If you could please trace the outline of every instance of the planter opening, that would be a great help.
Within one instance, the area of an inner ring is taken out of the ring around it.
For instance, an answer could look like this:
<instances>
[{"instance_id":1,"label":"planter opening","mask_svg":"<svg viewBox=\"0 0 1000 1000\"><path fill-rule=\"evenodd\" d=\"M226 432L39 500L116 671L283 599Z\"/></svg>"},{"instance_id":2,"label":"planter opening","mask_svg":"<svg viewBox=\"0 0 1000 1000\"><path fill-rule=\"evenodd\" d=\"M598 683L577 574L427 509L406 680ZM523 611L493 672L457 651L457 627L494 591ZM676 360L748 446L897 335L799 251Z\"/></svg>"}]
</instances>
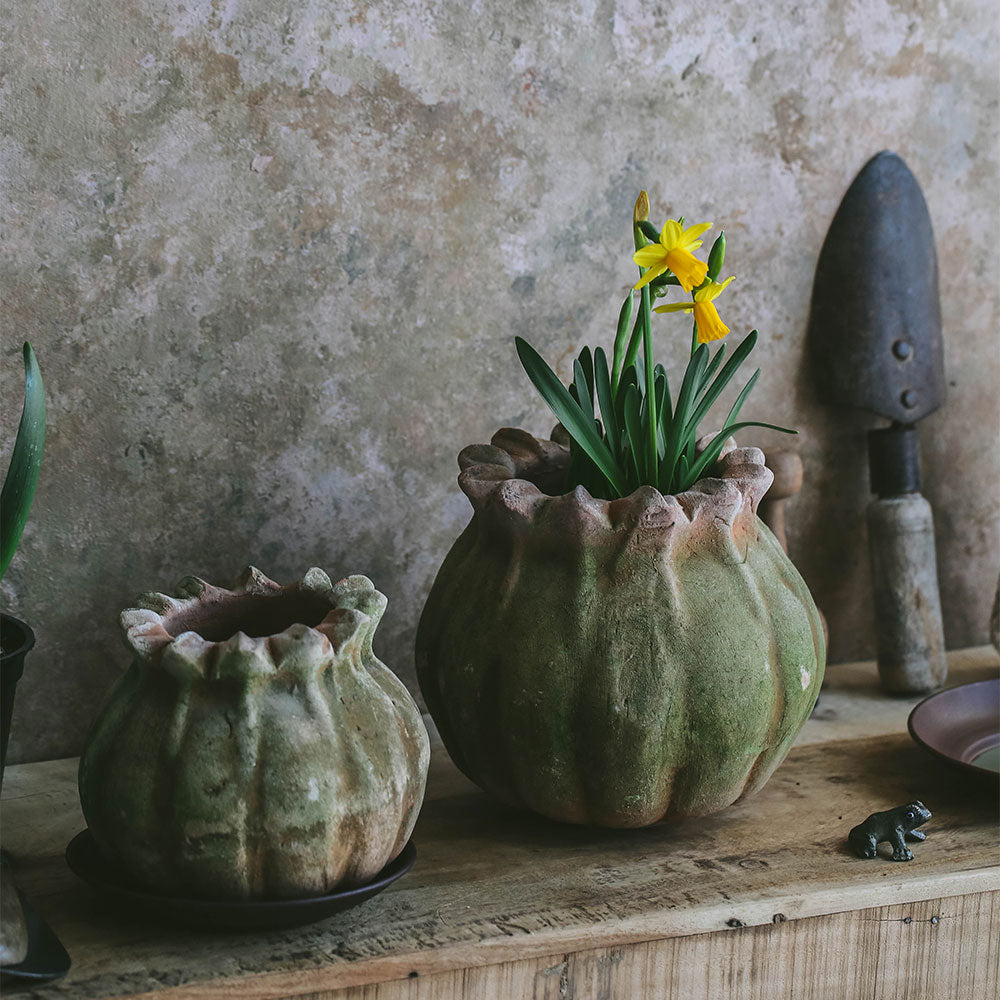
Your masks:
<instances>
[{"instance_id":1,"label":"planter opening","mask_svg":"<svg viewBox=\"0 0 1000 1000\"><path fill-rule=\"evenodd\" d=\"M304 591L296 593L283 593L272 596L252 594L239 594L232 597L171 616L164 616L164 626L171 637L175 638L185 632L194 631L208 642L223 642L240 631L251 637L264 637L277 634L295 623L314 627L321 623L331 609L329 601L321 595Z\"/></svg>"}]
</instances>

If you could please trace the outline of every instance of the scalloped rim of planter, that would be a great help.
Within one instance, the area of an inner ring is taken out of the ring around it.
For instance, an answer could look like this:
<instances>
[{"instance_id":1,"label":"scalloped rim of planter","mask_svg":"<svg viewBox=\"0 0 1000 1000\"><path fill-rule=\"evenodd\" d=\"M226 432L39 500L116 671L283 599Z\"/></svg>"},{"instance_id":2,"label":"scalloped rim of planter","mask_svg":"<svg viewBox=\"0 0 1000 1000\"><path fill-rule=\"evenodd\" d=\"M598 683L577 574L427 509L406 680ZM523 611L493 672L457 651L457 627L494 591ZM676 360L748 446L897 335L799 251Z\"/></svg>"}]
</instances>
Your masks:
<instances>
[{"instance_id":1,"label":"scalloped rim of planter","mask_svg":"<svg viewBox=\"0 0 1000 1000\"><path fill-rule=\"evenodd\" d=\"M333 583L322 569L311 567L300 581L282 587L253 566L247 567L231 591L189 575L176 584L174 595L152 592L141 594L130 607L121 612L120 621L126 643L135 655L161 663L167 669L181 673L195 673L208 677L218 673L230 653L257 661L260 670L281 669L286 658L294 662L296 650L303 645L319 646L324 654L340 650L347 642L362 641L364 632L381 617L388 601L365 575L352 575ZM207 638L190 625L209 623L223 608L231 614L240 610L240 604L263 601L286 602L294 606L312 602L321 606L308 615L285 614L290 623L265 634L250 635L245 629L235 627L225 638ZM296 619L300 617L316 618L319 610L325 611L312 626Z\"/></svg>"},{"instance_id":2,"label":"scalloped rim of planter","mask_svg":"<svg viewBox=\"0 0 1000 1000\"><path fill-rule=\"evenodd\" d=\"M687 490L675 495L663 494L652 486L641 486L626 497L613 500L594 498L583 486L566 493L552 494L540 489L538 482L554 478L569 460L569 449L557 441L539 439L519 428L501 428L488 444L469 445L459 454L459 484L477 513L496 512L505 520L512 515L527 522L558 521L585 527L586 532L614 530L627 523L658 531L668 531L675 526L718 520L730 526L745 512L755 516L757 507L773 481L773 473L766 467L763 452L756 448L739 448L730 437L712 468L715 474L703 477ZM700 452L714 436L706 434L696 442Z\"/></svg>"}]
</instances>

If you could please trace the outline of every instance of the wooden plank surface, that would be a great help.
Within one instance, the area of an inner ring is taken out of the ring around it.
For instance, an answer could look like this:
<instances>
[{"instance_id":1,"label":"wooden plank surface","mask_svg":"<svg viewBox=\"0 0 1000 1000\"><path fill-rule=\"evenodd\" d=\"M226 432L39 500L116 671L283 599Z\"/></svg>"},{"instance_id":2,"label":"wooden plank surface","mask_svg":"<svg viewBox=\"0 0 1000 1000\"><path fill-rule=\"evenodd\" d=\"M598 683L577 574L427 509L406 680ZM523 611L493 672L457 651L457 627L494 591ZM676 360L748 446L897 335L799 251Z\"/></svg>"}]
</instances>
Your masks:
<instances>
[{"instance_id":1,"label":"wooden plank surface","mask_svg":"<svg viewBox=\"0 0 1000 1000\"><path fill-rule=\"evenodd\" d=\"M995 796L988 786L960 774L916 747L905 733L905 718L916 699L887 699L878 693L872 665L832 667L819 710L788 759L758 796L716 817L636 831L605 831L562 826L494 804L457 773L439 748L433 758L430 791L414 836L419 856L412 873L360 908L308 927L268 934L209 934L162 925L116 911L72 876L61 857L66 842L83 827L76 796L74 760L10 767L4 781L3 843L17 857L16 875L65 943L75 963L68 977L37 992L39 996L106 997L155 993L160 1000L285 997L451 972L714 932L729 936L734 923L771 928L776 913L791 921L852 910L908 904L1000 889ZM872 811L896 805L919 796L935 812L913 862L859 861L845 850L846 831ZM950 682L961 683L997 675L996 652L983 649L950 654Z\"/></svg>"},{"instance_id":2,"label":"wooden plank surface","mask_svg":"<svg viewBox=\"0 0 1000 1000\"><path fill-rule=\"evenodd\" d=\"M747 1000L802 1000L811 997L833 1000L937 998L943 1000L995 1000L1000 994L1000 893L985 893L861 910L714 933L671 938L442 973L301 996L300 1000L448 1000L493 997L509 1000L716 1000L727 996Z\"/></svg>"}]
</instances>

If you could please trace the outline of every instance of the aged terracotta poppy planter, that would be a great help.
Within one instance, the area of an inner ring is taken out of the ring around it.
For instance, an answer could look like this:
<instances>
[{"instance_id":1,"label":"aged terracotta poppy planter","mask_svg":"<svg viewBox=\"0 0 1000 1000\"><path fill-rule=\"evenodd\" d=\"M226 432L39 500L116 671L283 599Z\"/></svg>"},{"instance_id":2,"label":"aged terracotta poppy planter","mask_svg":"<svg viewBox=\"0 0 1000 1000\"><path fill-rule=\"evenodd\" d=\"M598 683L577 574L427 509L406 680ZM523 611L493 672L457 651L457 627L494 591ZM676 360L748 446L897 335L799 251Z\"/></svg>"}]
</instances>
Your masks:
<instances>
[{"instance_id":1,"label":"aged terracotta poppy planter","mask_svg":"<svg viewBox=\"0 0 1000 1000\"><path fill-rule=\"evenodd\" d=\"M272 899L314 896L364 884L400 853L408 841L423 798L430 746L417 706L400 681L372 652L372 638L387 599L364 576L351 576L334 585L323 571L312 568L301 582L283 588L251 568L232 592L190 577L178 584L177 595L147 594L122 615L122 625L135 658L91 730L80 765L79 784L84 815L98 848L147 890L171 895L221 899Z\"/></svg>"},{"instance_id":2,"label":"aged terracotta poppy planter","mask_svg":"<svg viewBox=\"0 0 1000 1000\"><path fill-rule=\"evenodd\" d=\"M801 577L755 511L772 478L759 449L729 447L709 477L675 498L644 486L622 500L596 500L583 488L557 496L570 457L564 445L505 428L487 445L468 446L459 456L461 487L474 506L473 520L449 552L438 574L421 617L417 637L417 671L426 702L455 764L486 791L506 802L567 822L632 827L720 810L762 787L785 756L819 695L826 650L818 611Z\"/></svg>"}]
</instances>

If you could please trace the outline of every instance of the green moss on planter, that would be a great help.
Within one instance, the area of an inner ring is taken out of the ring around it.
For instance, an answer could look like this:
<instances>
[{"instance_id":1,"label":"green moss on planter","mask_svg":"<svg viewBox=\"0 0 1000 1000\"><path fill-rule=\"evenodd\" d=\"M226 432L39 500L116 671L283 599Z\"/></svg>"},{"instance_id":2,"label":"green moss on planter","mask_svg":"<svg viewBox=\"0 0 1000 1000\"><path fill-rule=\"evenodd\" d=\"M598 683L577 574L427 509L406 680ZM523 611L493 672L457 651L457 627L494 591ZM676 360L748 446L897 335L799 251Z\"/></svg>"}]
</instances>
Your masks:
<instances>
[{"instance_id":1,"label":"green moss on planter","mask_svg":"<svg viewBox=\"0 0 1000 1000\"><path fill-rule=\"evenodd\" d=\"M121 619L135 659L92 728L81 762L79 780L84 816L102 852L152 891L212 898L275 898L317 895L368 881L405 847L423 799L430 745L417 707L401 682L373 655L372 638L387 602L366 577L352 575L334 586L323 571L311 569L302 582L282 588L251 568L234 591L220 590L192 577L180 583L177 597L147 593Z\"/></svg>"},{"instance_id":2,"label":"green moss on planter","mask_svg":"<svg viewBox=\"0 0 1000 1000\"><path fill-rule=\"evenodd\" d=\"M474 446L460 455L460 483L474 505L473 520L444 560L421 618L417 638L417 671L428 706L454 762L481 787L502 800L563 821L625 827L716 811L761 787L785 755L815 702L823 676L825 652L819 614L801 577L755 511L771 480L759 449L728 449L712 477L679 497L665 497L647 486L618 501L596 501L582 488L563 496L548 496L534 484L555 482L568 456L561 446L506 429L488 446Z\"/></svg>"}]
</instances>

